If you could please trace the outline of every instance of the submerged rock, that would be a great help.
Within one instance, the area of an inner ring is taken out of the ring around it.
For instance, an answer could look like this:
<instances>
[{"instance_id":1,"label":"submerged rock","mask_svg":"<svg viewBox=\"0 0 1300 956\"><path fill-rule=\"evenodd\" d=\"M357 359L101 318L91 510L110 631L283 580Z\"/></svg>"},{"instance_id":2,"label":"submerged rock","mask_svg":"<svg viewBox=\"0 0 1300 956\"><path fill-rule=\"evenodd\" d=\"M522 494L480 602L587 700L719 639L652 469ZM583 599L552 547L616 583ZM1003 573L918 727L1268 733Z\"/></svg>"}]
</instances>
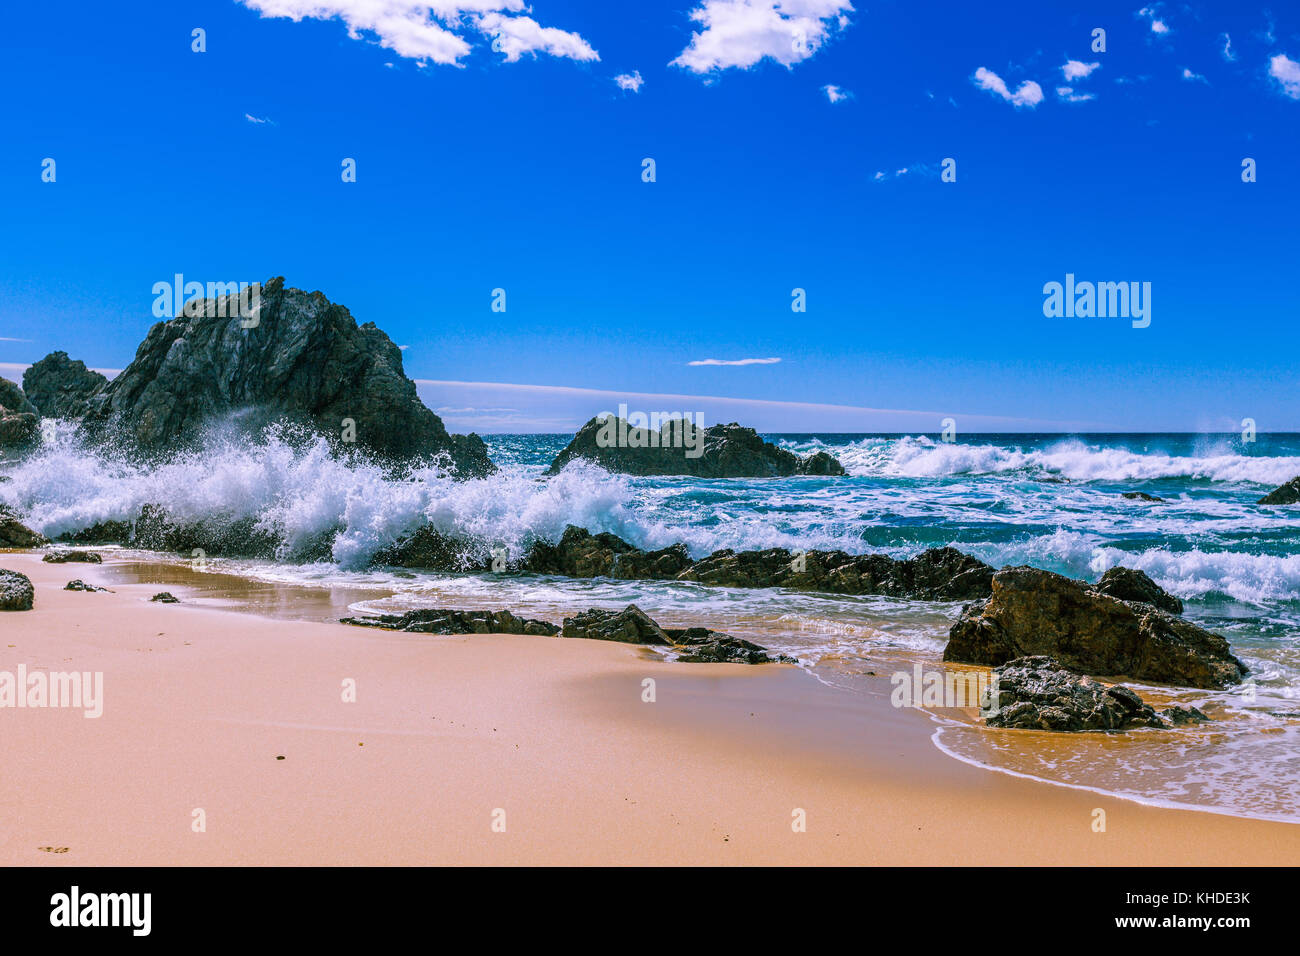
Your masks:
<instances>
[{"instance_id":1,"label":"submerged rock","mask_svg":"<svg viewBox=\"0 0 1300 956\"><path fill-rule=\"evenodd\" d=\"M1297 476L1266 495L1258 499L1257 503L1267 505L1286 505L1300 503L1300 476Z\"/></svg>"},{"instance_id":2,"label":"submerged rock","mask_svg":"<svg viewBox=\"0 0 1300 956\"><path fill-rule=\"evenodd\" d=\"M473 634L509 634L551 636L558 634L560 630L557 626L545 621L517 617L507 610L495 611L465 611L449 609L418 609L399 615L380 615L373 617L350 617L341 619L341 623L416 633L428 633L444 635Z\"/></svg>"},{"instance_id":3,"label":"submerged rock","mask_svg":"<svg viewBox=\"0 0 1300 956\"><path fill-rule=\"evenodd\" d=\"M482 440L475 435L452 439L439 417L420 402L414 382L405 376L400 349L373 322L359 326L345 307L330 302L322 293L286 288L282 278L274 278L261 286L260 307L253 325L238 314L234 297L209 301L199 315L174 318L153 325L129 366L94 397L86 421L95 433L122 434L144 452L170 453L193 442L214 422L249 434L276 420L298 423L335 441L354 443L396 462L445 456L459 477L483 476L494 470Z\"/></svg>"},{"instance_id":4,"label":"submerged rock","mask_svg":"<svg viewBox=\"0 0 1300 956\"><path fill-rule=\"evenodd\" d=\"M23 390L42 417L79 420L90 411L92 398L108 384L108 379L101 373L88 369L81 360L71 360L66 352L56 350L29 367L23 374Z\"/></svg>"},{"instance_id":5,"label":"submerged rock","mask_svg":"<svg viewBox=\"0 0 1300 956\"><path fill-rule=\"evenodd\" d=\"M1003 569L993 576L991 597L965 607L951 630L943 661L996 666L1024 656L1049 655L1066 667L1091 675L1124 675L1148 681L1203 688L1219 688L1239 683L1249 671L1231 652L1227 640L1150 603L1111 597L1085 584L1048 571L1023 566ZM1140 580L1126 574L1111 579L1127 588Z\"/></svg>"},{"instance_id":6,"label":"submerged rock","mask_svg":"<svg viewBox=\"0 0 1300 956\"><path fill-rule=\"evenodd\" d=\"M1208 720L1205 714L1195 708L1172 707L1158 712L1130 689L1119 685L1107 686L1096 680L1070 672L1050 657L1038 655L1019 658L995 668L996 708L985 720L989 727L1062 731L1114 731L1137 727L1164 728Z\"/></svg>"},{"instance_id":7,"label":"submerged rock","mask_svg":"<svg viewBox=\"0 0 1300 956\"><path fill-rule=\"evenodd\" d=\"M554 459L546 474L556 475L571 461L578 459L591 461L612 472L646 476L682 475L709 478L750 478L801 475L844 475L844 470L838 461L823 451L804 459L763 440L755 430L732 423L701 428L682 419L668 420L658 431L630 426L626 420L610 416L593 418L582 426L571 442Z\"/></svg>"},{"instance_id":8,"label":"submerged rock","mask_svg":"<svg viewBox=\"0 0 1300 956\"><path fill-rule=\"evenodd\" d=\"M1124 492L1121 497L1132 500L1138 500L1148 502L1165 502L1166 499L1148 494L1143 492Z\"/></svg>"},{"instance_id":9,"label":"submerged rock","mask_svg":"<svg viewBox=\"0 0 1300 956\"><path fill-rule=\"evenodd\" d=\"M34 603L34 588L29 578L20 572L0 568L0 611L19 611L32 610Z\"/></svg>"},{"instance_id":10,"label":"submerged rock","mask_svg":"<svg viewBox=\"0 0 1300 956\"><path fill-rule=\"evenodd\" d=\"M102 557L97 553L90 551L72 549L47 552L42 559L45 563L87 563L98 564L102 563Z\"/></svg>"},{"instance_id":11,"label":"submerged rock","mask_svg":"<svg viewBox=\"0 0 1300 956\"><path fill-rule=\"evenodd\" d=\"M48 543L44 536L34 531L19 521L17 516L11 509L4 505L0 505L0 548L32 548L41 546Z\"/></svg>"}]
</instances>

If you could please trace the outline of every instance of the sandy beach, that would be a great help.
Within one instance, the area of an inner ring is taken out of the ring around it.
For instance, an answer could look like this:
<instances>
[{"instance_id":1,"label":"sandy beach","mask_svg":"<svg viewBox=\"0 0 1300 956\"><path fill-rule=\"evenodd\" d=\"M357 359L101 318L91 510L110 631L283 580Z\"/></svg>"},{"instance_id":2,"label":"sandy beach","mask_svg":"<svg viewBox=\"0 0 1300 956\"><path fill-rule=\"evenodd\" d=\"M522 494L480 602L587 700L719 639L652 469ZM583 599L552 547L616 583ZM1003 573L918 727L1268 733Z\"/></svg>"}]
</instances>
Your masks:
<instances>
[{"instance_id":1,"label":"sandy beach","mask_svg":"<svg viewBox=\"0 0 1300 956\"><path fill-rule=\"evenodd\" d=\"M185 569L158 563L150 582L121 583L109 551L104 565L43 564L38 553L9 552L0 564L28 575L36 586L36 610L0 615L0 670L103 672L103 716L62 709L5 709L0 786L0 861L7 865L520 864L1265 864L1292 864L1300 855L1300 826L1153 807L994 773L948 758L931 744L934 725L921 712L891 709L886 694L850 695L822 685L794 667L668 663L636 647L583 640L510 636L439 637L378 632L336 624L186 604ZM65 582L77 577L115 592L64 592ZM178 606L149 602L164 586L183 600ZM1093 832L1094 809L1106 811L1106 832ZM645 679L655 680L655 702L642 701ZM346 681L355 681L355 702L344 701ZM796 811L803 811L807 830L795 832Z\"/></svg>"}]
</instances>

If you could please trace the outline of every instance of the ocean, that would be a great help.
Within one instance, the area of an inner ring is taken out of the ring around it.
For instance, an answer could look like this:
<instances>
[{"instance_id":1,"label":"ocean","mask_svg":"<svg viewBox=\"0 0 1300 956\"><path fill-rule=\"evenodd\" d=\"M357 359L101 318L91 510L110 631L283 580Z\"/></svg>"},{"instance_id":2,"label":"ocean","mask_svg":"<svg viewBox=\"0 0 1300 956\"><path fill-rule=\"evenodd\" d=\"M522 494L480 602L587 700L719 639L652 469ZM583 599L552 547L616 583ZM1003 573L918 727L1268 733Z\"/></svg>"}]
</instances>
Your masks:
<instances>
[{"instance_id":1,"label":"ocean","mask_svg":"<svg viewBox=\"0 0 1300 956\"><path fill-rule=\"evenodd\" d=\"M370 566L372 554L423 524L519 558L536 539L557 540L567 523L614 533L647 550L682 542L696 558L720 548L838 549L905 557L930 547L952 545L995 566L1026 564L1093 581L1116 564L1140 569L1186 603L1185 617L1226 636L1254 674L1253 693L1134 688L1157 703L1195 704L1215 719L1198 727L1116 734L1056 735L992 730L975 726L969 713L933 711L935 745L954 757L991 768L1153 803L1300 823L1300 507L1259 507L1256 498L1300 473L1300 434L1260 434L1250 443L1235 434L962 435L953 444L923 435L771 434L764 437L799 454L828 450L848 469L847 477L713 480L619 476L579 462L550 480L541 475L570 435L485 435L500 473L482 481L454 482L430 468L395 477L359 456L334 458L325 443L295 441L273 431L262 445L213 439L206 450L154 467L84 449L72 429L60 429L54 441L20 464L1 465L0 499L51 538L109 520L131 520L145 504L163 504L173 516L217 527L250 518L276 542L275 553L254 560L207 556L203 568L261 581L316 588L365 589L385 596L352 604L358 614L433 606L499 608L556 621L580 609L636 604L665 626L706 625L797 657L810 678L856 693L888 693L882 679L915 663L936 668L960 604L779 591L712 588L693 583L577 580L510 574L440 574ZM1166 498L1162 504L1125 499L1124 491Z\"/></svg>"}]
</instances>

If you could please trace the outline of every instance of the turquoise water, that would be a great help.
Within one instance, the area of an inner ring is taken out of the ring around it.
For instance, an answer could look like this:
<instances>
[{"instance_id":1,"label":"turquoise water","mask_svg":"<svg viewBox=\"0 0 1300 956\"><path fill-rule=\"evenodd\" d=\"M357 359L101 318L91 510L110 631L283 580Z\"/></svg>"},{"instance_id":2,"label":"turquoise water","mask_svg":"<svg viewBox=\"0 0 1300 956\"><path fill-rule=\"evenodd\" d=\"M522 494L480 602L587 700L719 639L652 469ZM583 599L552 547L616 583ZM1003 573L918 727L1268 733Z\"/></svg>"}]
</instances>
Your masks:
<instances>
[{"instance_id":1,"label":"turquoise water","mask_svg":"<svg viewBox=\"0 0 1300 956\"><path fill-rule=\"evenodd\" d=\"M361 458L335 459L322 443L293 443L272 435L262 446L214 444L204 452L154 469L90 453L65 432L51 447L9 471L0 496L49 536L135 515L143 504L161 503L179 517L215 523L253 518L280 543L276 555L257 560L216 560L211 567L257 578L314 585L371 585L392 595L356 608L361 611L431 606L500 607L553 620L587 607L636 603L667 625L706 624L800 657L812 677L863 693L873 692L869 674L938 661L959 605L891 599L708 588L691 583L587 581L495 574L445 575L369 567L373 552L424 524L519 557L537 539L556 540L567 523L617 534L645 549L683 542L696 557L720 548L829 548L905 556L938 545L953 545L996 566L1025 563L1093 581L1115 564L1139 568L1186 602L1186 616L1226 636L1256 676L1254 701L1236 692L1179 692L1174 699L1206 708L1217 720L1206 729L1080 738L1048 759L1029 754L1005 733L974 730L939 713L939 745L965 760L1137 798L1282 819L1300 819L1300 721L1278 715L1300 710L1300 507L1259 507L1256 498L1300 473L1300 434L1260 434L1253 443L1234 435L962 435L954 444L919 435L770 435L765 437L799 454L828 450L847 467L847 477L715 480L622 477L579 462L549 480L541 475L569 435L504 435L485 438L502 473L481 481L452 482L433 468L395 477ZM1129 490L1163 497L1164 504L1123 499Z\"/></svg>"}]
</instances>

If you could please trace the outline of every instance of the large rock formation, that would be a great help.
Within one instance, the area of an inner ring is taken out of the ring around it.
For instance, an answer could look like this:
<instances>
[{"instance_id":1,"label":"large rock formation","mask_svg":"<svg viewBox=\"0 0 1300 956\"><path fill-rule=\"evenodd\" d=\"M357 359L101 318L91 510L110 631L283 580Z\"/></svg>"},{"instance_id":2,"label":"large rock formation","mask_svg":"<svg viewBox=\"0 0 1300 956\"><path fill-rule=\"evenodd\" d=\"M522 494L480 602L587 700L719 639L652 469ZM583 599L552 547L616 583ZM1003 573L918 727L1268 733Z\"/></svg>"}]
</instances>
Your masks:
<instances>
[{"instance_id":1,"label":"large rock formation","mask_svg":"<svg viewBox=\"0 0 1300 956\"><path fill-rule=\"evenodd\" d=\"M248 431L280 419L300 423L332 438L347 441L354 428L356 443L391 460L405 460L446 455L460 477L479 476L493 471L483 441L474 435L453 439L439 418L419 401L414 383L403 373L401 351L373 322L359 326L345 307L330 302L322 293L287 288L278 276L262 286L257 316L241 318L232 296L187 315L154 324L129 366L96 396L86 423L101 432L116 428L145 452L165 452L195 440L208 425L218 421Z\"/></svg>"},{"instance_id":2,"label":"large rock formation","mask_svg":"<svg viewBox=\"0 0 1300 956\"><path fill-rule=\"evenodd\" d=\"M17 515L7 506L0 504L0 548L34 548L48 543L44 536L34 531L19 521Z\"/></svg>"},{"instance_id":3,"label":"large rock formation","mask_svg":"<svg viewBox=\"0 0 1300 956\"><path fill-rule=\"evenodd\" d=\"M90 411L92 398L107 385L108 379L102 374L89 369L79 360L71 360L66 352L56 350L26 369L23 376L23 390L42 417L80 420Z\"/></svg>"},{"instance_id":4,"label":"large rock formation","mask_svg":"<svg viewBox=\"0 0 1300 956\"><path fill-rule=\"evenodd\" d=\"M553 476L572 460L581 459L593 462L613 472L645 476L679 475L712 478L778 477L802 474L821 475L844 475L843 466L827 453L821 452L803 459L762 439L754 430L734 423L716 425L703 429L681 419L669 420L658 431L630 426L625 419L609 416L593 418L582 427L571 442L554 459L547 473Z\"/></svg>"},{"instance_id":5,"label":"large rock formation","mask_svg":"<svg viewBox=\"0 0 1300 956\"><path fill-rule=\"evenodd\" d=\"M1202 688L1217 688L1239 683L1249 670L1231 653L1228 641L1150 603L1109 596L1088 585L1048 571L1023 566L1003 569L993 576L991 597L967 606L951 630L943 660L994 666L1025 656L1048 655L1069 668L1092 675L1125 675L1142 680Z\"/></svg>"},{"instance_id":6,"label":"large rock formation","mask_svg":"<svg viewBox=\"0 0 1300 956\"><path fill-rule=\"evenodd\" d=\"M530 550L520 569L535 573L562 575L581 578L606 577L628 580L640 579L671 580L693 564L684 545L678 544L648 553L609 533L592 534L585 529L570 525L566 527L559 543L555 545L539 541Z\"/></svg>"},{"instance_id":7,"label":"large rock formation","mask_svg":"<svg viewBox=\"0 0 1300 956\"><path fill-rule=\"evenodd\" d=\"M17 611L32 610L34 602L34 588L29 578L19 572L4 569L0 569L0 611Z\"/></svg>"},{"instance_id":8,"label":"large rock formation","mask_svg":"<svg viewBox=\"0 0 1300 956\"><path fill-rule=\"evenodd\" d=\"M37 442L39 415L35 406L31 403L17 384L0 377L0 452L25 450Z\"/></svg>"},{"instance_id":9,"label":"large rock formation","mask_svg":"<svg viewBox=\"0 0 1300 956\"><path fill-rule=\"evenodd\" d=\"M1258 499L1257 504L1274 505L1286 505L1300 503L1300 476L1297 476L1266 495Z\"/></svg>"},{"instance_id":10,"label":"large rock formation","mask_svg":"<svg viewBox=\"0 0 1300 956\"><path fill-rule=\"evenodd\" d=\"M1061 667L1054 659L1044 656L1030 656L1016 659L995 669L997 699L985 723L991 727L1061 731L1113 731L1139 727L1163 728L1208 720L1205 714L1195 708L1171 707L1158 712L1130 689L1120 685L1108 686L1088 677L1075 674Z\"/></svg>"}]
</instances>

